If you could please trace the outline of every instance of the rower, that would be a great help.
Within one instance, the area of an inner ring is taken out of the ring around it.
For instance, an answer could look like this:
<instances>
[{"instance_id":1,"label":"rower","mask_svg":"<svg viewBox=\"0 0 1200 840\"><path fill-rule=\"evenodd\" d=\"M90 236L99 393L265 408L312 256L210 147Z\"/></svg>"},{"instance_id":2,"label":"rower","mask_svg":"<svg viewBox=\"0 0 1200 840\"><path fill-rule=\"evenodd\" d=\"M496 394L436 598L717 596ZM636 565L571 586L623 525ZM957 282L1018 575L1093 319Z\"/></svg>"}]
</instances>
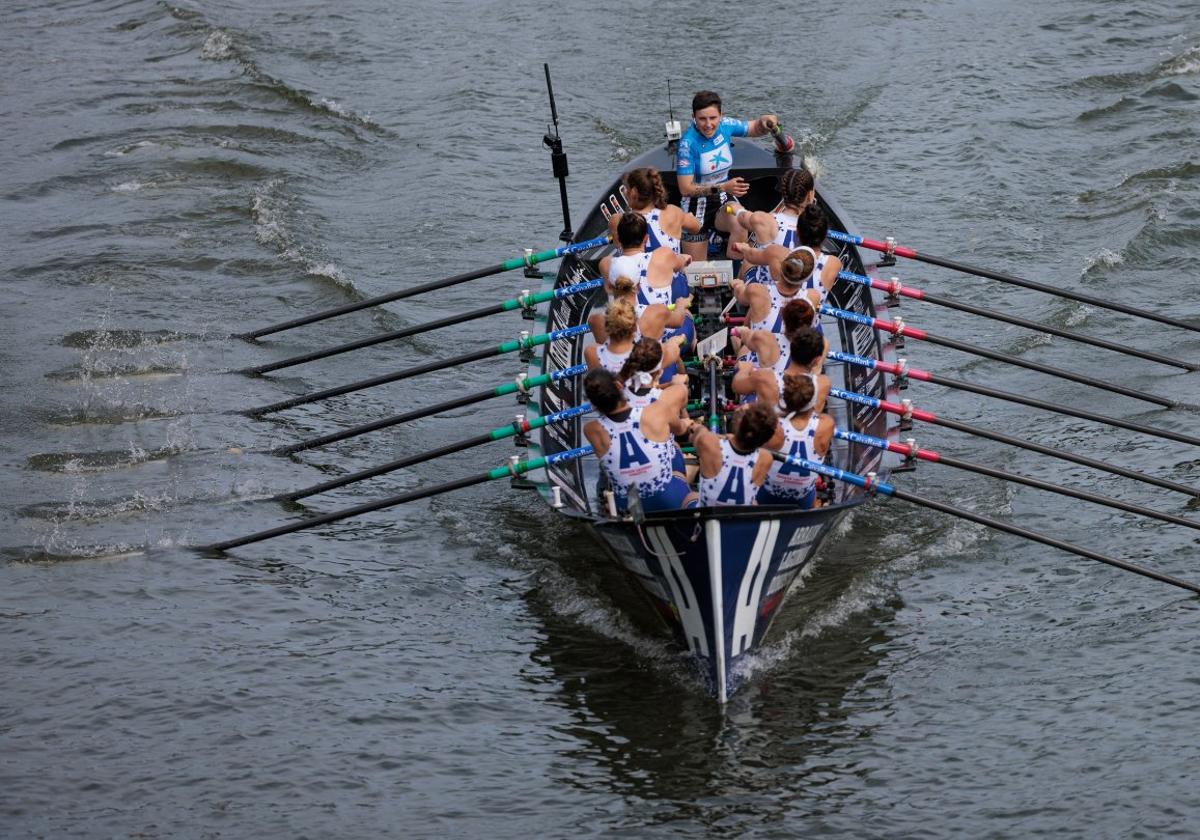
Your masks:
<instances>
[{"instance_id":1,"label":"rower","mask_svg":"<svg viewBox=\"0 0 1200 840\"><path fill-rule=\"evenodd\" d=\"M771 341L760 337L763 333L757 332L745 339L750 346L757 348L760 355L760 366L754 369L748 365L740 366L731 383L733 391L741 396L754 395L754 399L785 408L783 400L785 378L790 375L802 375L811 377L815 384L817 395L817 411L823 410L832 385L831 381L822 371L829 344L821 333L810 327L802 327L795 331L789 344L789 351L786 364L780 367L778 358L773 360L774 349Z\"/></svg>"},{"instance_id":2,"label":"rower","mask_svg":"<svg viewBox=\"0 0 1200 840\"><path fill-rule=\"evenodd\" d=\"M815 186L812 173L805 169L789 169L780 177L778 188L782 201L775 212L739 210L734 217L739 228L747 232L759 247L773 244L790 249L797 247L796 224L801 213L815 201ZM770 282L769 272L765 266L743 266L743 277L748 282Z\"/></svg>"},{"instance_id":3,"label":"rower","mask_svg":"<svg viewBox=\"0 0 1200 840\"><path fill-rule=\"evenodd\" d=\"M618 511L625 512L630 492L636 486L642 509L647 512L695 507L697 496L689 487L683 475L675 471L677 447L672 436L671 423L687 405L687 386L674 382L664 388L656 401L639 409L628 404L617 377L603 369L589 371L584 380L584 390L588 400L601 416L584 425L584 435L592 446L612 489Z\"/></svg>"},{"instance_id":4,"label":"rower","mask_svg":"<svg viewBox=\"0 0 1200 840\"><path fill-rule=\"evenodd\" d=\"M674 308L667 320L668 329L663 335L663 341L677 334L685 335L687 348L694 342L695 331L688 309L691 303L690 291L685 274L679 273L692 261L689 256L676 254L667 247L660 247L649 252L644 249L648 239L648 223L640 214L630 211L622 214L617 223L617 242L621 250L619 254L601 258L599 267L611 295L615 289L615 280L622 275L633 279L636 286L636 305L638 317L649 307L658 304Z\"/></svg>"},{"instance_id":5,"label":"rower","mask_svg":"<svg viewBox=\"0 0 1200 840\"><path fill-rule=\"evenodd\" d=\"M773 283L748 283L743 280L734 280L730 285L738 302L747 306L746 324L753 329L763 329L773 332L781 332L783 327L781 311L785 304L798 296L807 296L815 309L817 305L815 293L806 294L802 286L812 272L817 257L811 248L803 247L790 252L781 246L770 245L760 249L751 248L743 244L738 249L743 258L755 265L764 265L768 267Z\"/></svg>"},{"instance_id":6,"label":"rower","mask_svg":"<svg viewBox=\"0 0 1200 840\"><path fill-rule=\"evenodd\" d=\"M700 465L700 506L753 505L770 468L772 456L760 448L768 442L774 434L777 424L777 414L770 404L762 401L739 408L731 419L732 434L718 435L693 422L692 427L695 431L694 441Z\"/></svg>"},{"instance_id":7,"label":"rower","mask_svg":"<svg viewBox=\"0 0 1200 840\"><path fill-rule=\"evenodd\" d=\"M792 457L819 462L823 460L831 442L835 425L832 417L817 410L818 393L813 376L790 373L784 376L783 401L785 415L767 445L770 450L779 450ZM772 460L770 470L757 498L759 504L798 506L807 509L813 507L816 497L816 474L802 467Z\"/></svg>"},{"instance_id":8,"label":"rower","mask_svg":"<svg viewBox=\"0 0 1200 840\"><path fill-rule=\"evenodd\" d=\"M674 320L676 326L682 323L683 317L682 313L677 316L664 305L658 304L639 308L637 304L636 283L630 278L623 275L613 281L609 309L615 302L626 302L634 311L635 325L633 335L634 341L643 336L661 339L668 325ZM588 324L597 343L604 343L608 336L605 325L607 314L606 310L589 315Z\"/></svg>"},{"instance_id":9,"label":"rower","mask_svg":"<svg viewBox=\"0 0 1200 840\"><path fill-rule=\"evenodd\" d=\"M636 324L633 306L626 301L617 300L610 305L604 315L604 329L606 337L604 343L588 345L584 350L585 361L589 369L602 368L615 374L619 371L630 354L635 340Z\"/></svg>"},{"instance_id":10,"label":"rower","mask_svg":"<svg viewBox=\"0 0 1200 840\"><path fill-rule=\"evenodd\" d=\"M643 216L647 220L648 236L645 248L649 252L661 247L668 247L676 254L681 253L681 238L684 233L694 234L699 232L701 224L699 219L677 206L667 204L667 192L659 171L653 167L642 167L628 171L623 177L625 196L631 210ZM621 216L614 214L609 220L610 235L613 240L617 240L616 228Z\"/></svg>"},{"instance_id":11,"label":"rower","mask_svg":"<svg viewBox=\"0 0 1200 840\"><path fill-rule=\"evenodd\" d=\"M633 348L617 376L624 389L624 399L637 412L657 401L662 395L661 381L665 378L668 383L687 386L689 376L684 372L674 373L678 359L677 345L671 341L665 345L648 338L643 338L634 344ZM691 422L684 410L676 417L671 419L670 426L672 434L686 435ZM677 447L672 465L675 472L686 475L684 457Z\"/></svg>"},{"instance_id":12,"label":"rower","mask_svg":"<svg viewBox=\"0 0 1200 840\"><path fill-rule=\"evenodd\" d=\"M816 259L812 275L805 281L805 288L819 291L818 307L824 303L842 268L842 263L839 257L824 253L822 247L828 232L828 217L822 209L815 204L810 204L798 217L796 225L796 239L799 246L805 246L815 251Z\"/></svg>"}]
</instances>

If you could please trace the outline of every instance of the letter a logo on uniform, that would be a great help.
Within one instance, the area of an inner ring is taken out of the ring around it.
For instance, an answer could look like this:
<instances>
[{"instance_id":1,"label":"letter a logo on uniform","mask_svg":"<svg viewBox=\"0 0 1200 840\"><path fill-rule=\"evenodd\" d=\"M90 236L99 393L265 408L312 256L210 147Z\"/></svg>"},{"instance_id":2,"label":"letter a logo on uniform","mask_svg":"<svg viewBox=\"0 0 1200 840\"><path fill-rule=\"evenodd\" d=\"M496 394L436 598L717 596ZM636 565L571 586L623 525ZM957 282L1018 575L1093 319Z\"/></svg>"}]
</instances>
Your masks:
<instances>
[{"instance_id":1,"label":"letter a logo on uniform","mask_svg":"<svg viewBox=\"0 0 1200 840\"><path fill-rule=\"evenodd\" d=\"M717 498L718 502L724 504L745 504L744 498L745 494L743 470L735 468L731 470Z\"/></svg>"},{"instance_id":2,"label":"letter a logo on uniform","mask_svg":"<svg viewBox=\"0 0 1200 840\"><path fill-rule=\"evenodd\" d=\"M651 461L638 445L632 433L626 431L620 435L619 442L620 447L619 462L619 469L626 470L635 464L648 465Z\"/></svg>"}]
</instances>

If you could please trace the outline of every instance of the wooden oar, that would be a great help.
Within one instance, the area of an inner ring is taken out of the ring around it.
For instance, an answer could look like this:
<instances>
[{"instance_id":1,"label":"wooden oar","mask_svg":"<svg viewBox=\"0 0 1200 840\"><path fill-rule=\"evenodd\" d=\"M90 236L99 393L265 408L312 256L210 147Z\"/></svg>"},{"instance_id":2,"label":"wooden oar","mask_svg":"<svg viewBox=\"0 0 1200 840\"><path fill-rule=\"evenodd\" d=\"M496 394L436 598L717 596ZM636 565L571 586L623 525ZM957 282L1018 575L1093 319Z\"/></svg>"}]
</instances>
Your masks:
<instances>
[{"instance_id":1,"label":"wooden oar","mask_svg":"<svg viewBox=\"0 0 1200 840\"><path fill-rule=\"evenodd\" d=\"M371 336L360 340L262 365L246 368L238 372L248 374L262 374L333 356L390 341L396 340L499 313L533 306L546 301L562 298L601 287L603 282L600 278L552 290L532 294L528 291L516 298L456 315L386 333Z\"/></svg>"},{"instance_id":2,"label":"wooden oar","mask_svg":"<svg viewBox=\"0 0 1200 840\"><path fill-rule=\"evenodd\" d=\"M918 448L912 438L905 445L864 434L835 428L834 435L841 439L903 455L907 458L927 461L1031 487L1190 528L1200 531L1200 522L1105 496L993 468L956 458L930 450Z\"/></svg>"},{"instance_id":3,"label":"wooden oar","mask_svg":"<svg viewBox=\"0 0 1200 840\"><path fill-rule=\"evenodd\" d=\"M908 326L899 320L892 322L822 304L820 312L837 318L887 331L892 333L943 346L963 352L1031 370L1155 404L1168 408L1184 407L1178 401L1165 397L1103 381L1096 378L1051 366L1029 361L1013 355L995 351L965 342L942 337L926 331ZM1200 444L1199 439L1189 439L1188 443L1194 441Z\"/></svg>"},{"instance_id":4,"label":"wooden oar","mask_svg":"<svg viewBox=\"0 0 1200 840\"><path fill-rule=\"evenodd\" d=\"M881 370L885 372L951 388L970 392L1051 412L1175 441L1200 446L1199 438L1106 416L1065 405L1056 404L1009 392L937 375L921 369L903 365L832 351L828 358L847 363Z\"/></svg>"},{"instance_id":5,"label":"wooden oar","mask_svg":"<svg viewBox=\"0 0 1200 840\"><path fill-rule=\"evenodd\" d=\"M238 336L251 340L275 333L431 291L550 260L569 254L581 252L607 244L610 240L606 235L591 240L547 250L508 260L497 265L487 267L375 297L265 327Z\"/></svg>"},{"instance_id":6,"label":"wooden oar","mask_svg":"<svg viewBox=\"0 0 1200 840\"><path fill-rule=\"evenodd\" d=\"M838 273L839 278L876 289L968 313L989 319L1003 322L1127 355L1190 371L1200 370L1200 365L1122 345L1011 315L997 310L973 305L932 294L917 288L905 286L897 279L885 281L846 271Z\"/></svg>"},{"instance_id":7,"label":"wooden oar","mask_svg":"<svg viewBox=\"0 0 1200 840\"><path fill-rule=\"evenodd\" d=\"M459 452L491 442L575 418L591 410L591 404L585 404L531 420L521 419L476 436L360 471L319 484L275 496L275 500L297 500L372 478L450 454Z\"/></svg>"},{"instance_id":8,"label":"wooden oar","mask_svg":"<svg viewBox=\"0 0 1200 840\"><path fill-rule=\"evenodd\" d=\"M791 464L863 488L977 523L993 529L1018 536L1155 580L1195 593L1200 595L1200 586L1148 568L1109 556L1048 536L942 502L925 498L899 489L890 484L813 461L789 456L777 451L772 451L772 456L778 461Z\"/></svg>"},{"instance_id":9,"label":"wooden oar","mask_svg":"<svg viewBox=\"0 0 1200 840\"><path fill-rule=\"evenodd\" d=\"M431 497L485 482L510 476L518 476L545 466L591 454L593 448L590 445L522 462L506 464L484 473L355 506L233 539L196 547L201 552L219 552L371 512L408 502Z\"/></svg>"},{"instance_id":10,"label":"wooden oar","mask_svg":"<svg viewBox=\"0 0 1200 840\"><path fill-rule=\"evenodd\" d=\"M918 420L1031 451L1065 460L1095 469L1129 478L1200 499L1200 490L1179 483L1149 475L1067 451L1046 446L958 421L939 417L931 412L921 410L911 406L897 404L859 393L832 388L829 396L854 402L904 417Z\"/></svg>"},{"instance_id":11,"label":"wooden oar","mask_svg":"<svg viewBox=\"0 0 1200 840\"><path fill-rule=\"evenodd\" d=\"M248 416L254 417L369 388L402 380L416 376L481 360L503 354L531 348L587 332L590 328L586 324L531 336L526 336L491 347L447 359L435 361L394 372L300 396L242 412Z\"/></svg>"},{"instance_id":12,"label":"wooden oar","mask_svg":"<svg viewBox=\"0 0 1200 840\"><path fill-rule=\"evenodd\" d=\"M1071 299L1093 306L1135 316L1192 331L1200 332L1200 326L1180 320L1109 300L1095 297L1032 281L1009 274L954 261L946 258L918 252L913 249L896 245L892 242L882 242L838 231L831 231L827 235L835 241L849 243L887 254L904 257L966 273L1032 289L1063 298Z\"/></svg>"},{"instance_id":13,"label":"wooden oar","mask_svg":"<svg viewBox=\"0 0 1200 840\"><path fill-rule=\"evenodd\" d=\"M531 377L524 374L518 375L515 380L486 390L466 395L402 414L391 416L329 434L273 449L270 454L282 455L291 454L316 448L329 444L488 400L497 397L528 391L535 387L586 373L587 365L580 365Z\"/></svg>"}]
</instances>

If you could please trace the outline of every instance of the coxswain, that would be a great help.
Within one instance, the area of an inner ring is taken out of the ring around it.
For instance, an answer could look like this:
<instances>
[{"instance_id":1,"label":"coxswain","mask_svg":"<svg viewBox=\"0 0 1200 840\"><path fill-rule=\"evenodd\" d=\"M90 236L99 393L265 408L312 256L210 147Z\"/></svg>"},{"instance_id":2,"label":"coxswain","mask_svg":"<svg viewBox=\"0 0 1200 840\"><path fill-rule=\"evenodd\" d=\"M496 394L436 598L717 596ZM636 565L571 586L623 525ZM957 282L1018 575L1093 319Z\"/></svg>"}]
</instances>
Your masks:
<instances>
[{"instance_id":1,"label":"coxswain","mask_svg":"<svg viewBox=\"0 0 1200 840\"><path fill-rule=\"evenodd\" d=\"M757 494L769 471L772 458L769 453L761 449L774 435L777 424L777 414L771 404L759 401L739 408L731 417L731 435L718 435L693 421L694 441L700 465L699 496L701 507L756 504Z\"/></svg>"},{"instance_id":2,"label":"coxswain","mask_svg":"<svg viewBox=\"0 0 1200 840\"><path fill-rule=\"evenodd\" d=\"M733 165L732 139L744 136L755 137L774 132L778 125L777 116L768 113L748 122L723 116L721 97L713 91L700 91L695 94L692 101L693 122L678 141L676 157L677 186L681 195L681 208L701 220L701 228L697 233L684 233L682 249L696 260L706 260L709 240L714 229L727 233L731 231L732 217L718 211L724 202L741 198L749 191L749 183L741 177L728 177Z\"/></svg>"},{"instance_id":3,"label":"coxswain","mask_svg":"<svg viewBox=\"0 0 1200 840\"><path fill-rule=\"evenodd\" d=\"M835 424L833 418L817 410L818 394L813 377L802 374L787 374L784 379L782 404L786 413L767 445L770 450L778 450L791 457L818 462L823 461L832 439ZM789 463L783 463L772 459L768 475L756 498L759 504L798 506L807 509L813 507L816 497L816 474L805 468Z\"/></svg>"},{"instance_id":4,"label":"coxswain","mask_svg":"<svg viewBox=\"0 0 1200 840\"><path fill-rule=\"evenodd\" d=\"M646 513L695 506L698 495L690 489L684 476L676 471L678 449L670 428L686 407L687 387L674 382L663 388L658 400L639 409L630 405L617 377L606 370L596 368L584 377L584 394L601 416L584 425L584 435L592 446L612 490L618 511L626 512L630 492L636 487L642 508Z\"/></svg>"}]
</instances>

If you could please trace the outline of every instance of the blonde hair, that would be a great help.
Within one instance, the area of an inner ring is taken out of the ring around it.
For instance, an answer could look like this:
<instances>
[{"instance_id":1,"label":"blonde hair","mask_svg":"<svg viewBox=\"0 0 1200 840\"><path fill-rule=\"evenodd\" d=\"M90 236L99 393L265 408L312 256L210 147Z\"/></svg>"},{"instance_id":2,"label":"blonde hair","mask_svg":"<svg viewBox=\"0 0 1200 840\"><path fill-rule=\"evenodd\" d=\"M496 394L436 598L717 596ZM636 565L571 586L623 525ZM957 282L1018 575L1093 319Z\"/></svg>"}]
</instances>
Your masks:
<instances>
[{"instance_id":1,"label":"blonde hair","mask_svg":"<svg viewBox=\"0 0 1200 840\"><path fill-rule=\"evenodd\" d=\"M619 341L632 338L636 327L636 318L633 306L628 300L616 300L610 304L605 314L605 330L610 341L615 339Z\"/></svg>"}]
</instances>

